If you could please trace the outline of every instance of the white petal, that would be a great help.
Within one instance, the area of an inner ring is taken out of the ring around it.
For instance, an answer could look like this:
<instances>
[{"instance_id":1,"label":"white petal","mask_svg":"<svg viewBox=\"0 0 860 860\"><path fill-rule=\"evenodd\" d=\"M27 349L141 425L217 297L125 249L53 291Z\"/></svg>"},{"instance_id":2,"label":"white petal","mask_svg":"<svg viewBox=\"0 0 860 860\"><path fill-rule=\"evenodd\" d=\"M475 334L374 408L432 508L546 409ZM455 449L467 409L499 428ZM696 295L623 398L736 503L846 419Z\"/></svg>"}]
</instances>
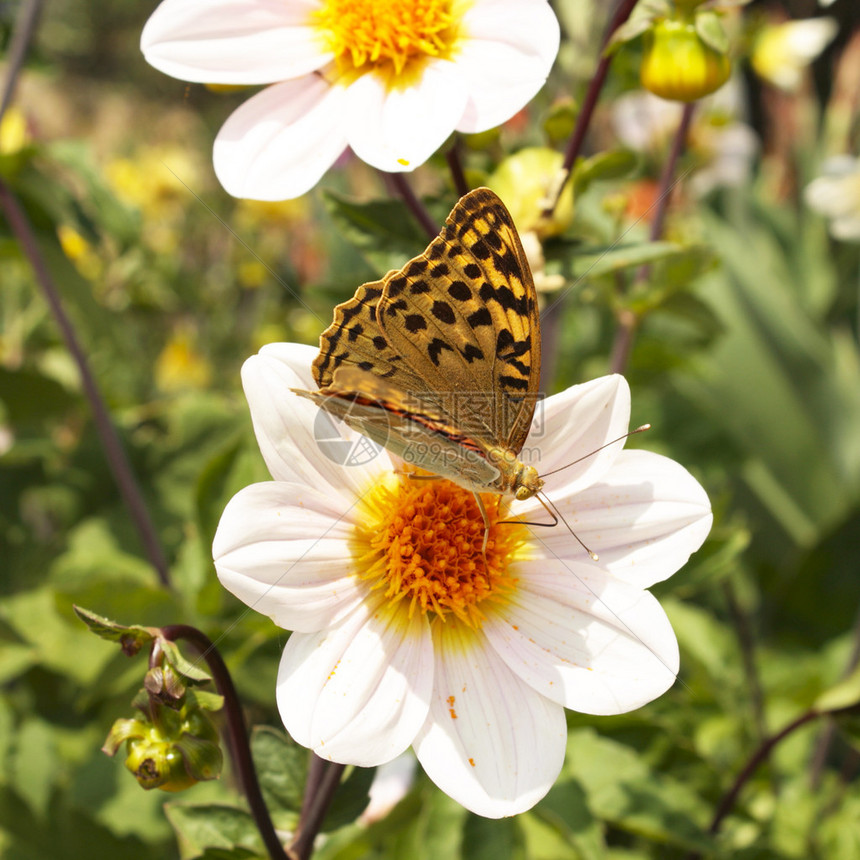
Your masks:
<instances>
[{"instance_id":1,"label":"white petal","mask_svg":"<svg viewBox=\"0 0 860 860\"><path fill-rule=\"evenodd\" d=\"M320 757L346 764L373 766L389 761L407 749L426 718L433 682L433 653L427 618L417 612L410 621L406 607L388 611L366 604L340 625L318 634L292 634L284 651L278 676L277 702L284 725L297 742L314 750Z\"/></svg>"},{"instance_id":2,"label":"white petal","mask_svg":"<svg viewBox=\"0 0 860 860\"><path fill-rule=\"evenodd\" d=\"M816 58L835 37L838 32L839 26L835 18L829 17L820 17L786 22L780 26L788 49L797 63L810 62Z\"/></svg>"},{"instance_id":3,"label":"white petal","mask_svg":"<svg viewBox=\"0 0 860 860\"><path fill-rule=\"evenodd\" d=\"M234 111L219 131L214 144L213 159L216 175L226 190L235 197L265 200L278 200L295 198L311 189L345 149L347 140L342 132L345 89L328 83L319 75L308 75L297 79L272 85L254 96Z\"/></svg>"},{"instance_id":4,"label":"white petal","mask_svg":"<svg viewBox=\"0 0 860 860\"><path fill-rule=\"evenodd\" d=\"M290 630L316 631L330 625L354 609L367 595L368 588L354 576L354 564L350 548L354 525L347 505L341 496L330 492L324 493L303 485L278 482L268 482L243 488L226 506L213 541L213 556L219 579L225 587L254 610L270 617L277 625Z\"/></svg>"},{"instance_id":5,"label":"white petal","mask_svg":"<svg viewBox=\"0 0 860 860\"><path fill-rule=\"evenodd\" d=\"M546 0L481 0L472 5L464 16L463 26L468 36L454 59L469 95L469 100L465 112L457 125L459 131L470 133L480 132L496 126L508 119L527 104L542 87L558 52L560 36L558 20Z\"/></svg>"},{"instance_id":6,"label":"white petal","mask_svg":"<svg viewBox=\"0 0 860 860\"><path fill-rule=\"evenodd\" d=\"M678 646L672 627L656 599L645 591L614 579L596 564L575 575L559 561L540 560L523 563L519 569L520 587L507 604L498 608L484 624L486 635L510 667L535 690L570 709L593 714L616 714L635 709L664 693L674 682L678 668Z\"/></svg>"},{"instance_id":7,"label":"white petal","mask_svg":"<svg viewBox=\"0 0 860 860\"><path fill-rule=\"evenodd\" d=\"M141 38L141 49L148 62L159 70L176 78L203 83L240 84L265 84L299 77L322 67L333 58L319 38L317 30L309 24L309 15L319 4L313 0L205 0L165 0L156 9L145 25Z\"/></svg>"},{"instance_id":8,"label":"white petal","mask_svg":"<svg viewBox=\"0 0 860 860\"><path fill-rule=\"evenodd\" d=\"M453 131L465 108L467 94L460 81L454 64L444 60L435 60L428 63L415 84L390 89L378 74L365 74L348 88L349 104L345 119L349 144L357 156L374 167L390 172L411 170L425 162L444 142Z\"/></svg>"},{"instance_id":9,"label":"white petal","mask_svg":"<svg viewBox=\"0 0 860 860\"><path fill-rule=\"evenodd\" d=\"M472 812L491 818L513 815L529 809L543 797L555 781L563 762L566 732L563 709L527 686L508 668L480 634L471 634L456 623L435 623L433 629L436 658L434 691L429 718L414 743L415 751L427 775L445 792Z\"/></svg>"},{"instance_id":10,"label":"white petal","mask_svg":"<svg viewBox=\"0 0 860 860\"><path fill-rule=\"evenodd\" d=\"M521 454L523 461L536 467L541 475L563 467L563 471L547 478L546 492L553 497L570 495L598 480L609 469L623 447L624 439L598 452L601 446L625 433L628 428L630 412L630 391L626 381L621 375L611 375L574 386L539 403L536 409L532 427ZM542 509L537 501L530 501L527 506L516 506L516 514Z\"/></svg>"},{"instance_id":11,"label":"white petal","mask_svg":"<svg viewBox=\"0 0 860 860\"><path fill-rule=\"evenodd\" d=\"M548 558L562 558L578 575L584 575L596 564L620 579L642 588L663 580L679 569L702 544L710 531L712 517L709 500L703 488L689 472L673 460L651 452L632 450L621 452L610 470L600 482L572 497L555 500L557 507L575 533L600 558L598 563L592 562L562 524L537 534L536 550Z\"/></svg>"},{"instance_id":12,"label":"white petal","mask_svg":"<svg viewBox=\"0 0 860 860\"><path fill-rule=\"evenodd\" d=\"M362 440L357 434L345 435L347 445L342 445L335 436L341 425L332 422L328 415L309 400L291 392L291 387L315 391L317 387L310 377L310 361L317 353L317 349L297 344L279 344L266 347L246 361L242 369L242 380L259 446L271 474L277 481L290 481L339 493L351 504L392 468L386 453L377 446L366 450L366 461L358 455L366 449L355 448Z\"/></svg>"},{"instance_id":13,"label":"white petal","mask_svg":"<svg viewBox=\"0 0 860 860\"><path fill-rule=\"evenodd\" d=\"M830 225L830 230L834 238L847 241L852 241L860 239L860 214L858 214L834 219Z\"/></svg>"}]
</instances>

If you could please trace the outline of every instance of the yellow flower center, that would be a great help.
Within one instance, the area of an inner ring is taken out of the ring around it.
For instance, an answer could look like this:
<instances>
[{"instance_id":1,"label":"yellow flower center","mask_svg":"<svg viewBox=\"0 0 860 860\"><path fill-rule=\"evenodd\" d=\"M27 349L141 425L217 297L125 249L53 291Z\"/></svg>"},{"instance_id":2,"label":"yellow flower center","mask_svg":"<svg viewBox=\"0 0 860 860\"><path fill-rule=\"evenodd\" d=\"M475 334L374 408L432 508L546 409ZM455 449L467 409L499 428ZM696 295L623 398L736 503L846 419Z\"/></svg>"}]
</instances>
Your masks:
<instances>
[{"instance_id":1,"label":"yellow flower center","mask_svg":"<svg viewBox=\"0 0 860 860\"><path fill-rule=\"evenodd\" d=\"M516 587L517 579L510 571L511 563L524 555L528 533L526 526L504 521L507 511L501 497L491 493L482 496L489 521L486 550L482 552L485 530L484 518L472 493L445 479L423 480L403 476L395 482L379 483L363 500L364 512L356 531L356 556L359 562L360 576L376 589L383 589L389 604L407 600L410 617L415 612L430 613L443 620L450 614L472 628L479 628L485 615L480 606L487 601L495 603L504 602Z\"/></svg>"},{"instance_id":2,"label":"yellow flower center","mask_svg":"<svg viewBox=\"0 0 860 860\"><path fill-rule=\"evenodd\" d=\"M430 57L449 57L457 35L457 23L462 15L456 13L452 7L462 7L463 3L456 0L323 0L321 7L312 13L312 21L319 31L328 49L334 52L340 73L361 73L381 68L399 75L414 61Z\"/></svg>"}]
</instances>

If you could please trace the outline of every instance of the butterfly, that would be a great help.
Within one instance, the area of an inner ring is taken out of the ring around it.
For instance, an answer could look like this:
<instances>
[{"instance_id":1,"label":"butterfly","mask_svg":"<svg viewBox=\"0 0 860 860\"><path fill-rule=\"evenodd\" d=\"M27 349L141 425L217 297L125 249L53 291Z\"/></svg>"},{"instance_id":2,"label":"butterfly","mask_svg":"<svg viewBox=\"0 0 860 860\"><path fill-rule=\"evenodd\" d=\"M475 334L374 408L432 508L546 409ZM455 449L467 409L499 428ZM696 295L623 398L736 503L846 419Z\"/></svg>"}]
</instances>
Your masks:
<instances>
[{"instance_id":1,"label":"butterfly","mask_svg":"<svg viewBox=\"0 0 860 860\"><path fill-rule=\"evenodd\" d=\"M421 254L377 281L360 285L353 298L335 307L333 324L320 335L320 351L311 368L318 391L294 390L407 462L473 491L487 523L479 493L511 494L522 501L538 493L544 484L536 469L519 458L533 420L540 378L540 322L537 297L528 263L512 219L501 199L488 188L479 188L463 196L450 213L441 232Z\"/></svg>"}]
</instances>

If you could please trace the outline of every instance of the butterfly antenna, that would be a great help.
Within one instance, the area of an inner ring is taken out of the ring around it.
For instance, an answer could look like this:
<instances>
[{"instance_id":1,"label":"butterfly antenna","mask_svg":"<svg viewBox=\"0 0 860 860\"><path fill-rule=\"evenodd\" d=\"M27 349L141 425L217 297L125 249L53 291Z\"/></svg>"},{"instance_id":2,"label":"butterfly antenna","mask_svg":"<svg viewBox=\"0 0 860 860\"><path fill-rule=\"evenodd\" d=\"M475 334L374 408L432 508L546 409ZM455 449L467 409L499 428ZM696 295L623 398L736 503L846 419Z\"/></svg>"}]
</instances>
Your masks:
<instances>
[{"instance_id":1,"label":"butterfly antenna","mask_svg":"<svg viewBox=\"0 0 860 860\"><path fill-rule=\"evenodd\" d=\"M543 497L541 493L536 493L535 496L547 512L553 518L553 523L548 523L530 522L517 519L513 520L502 520L497 522L497 525L506 524L519 524L528 526L549 527L553 527L557 525L559 521L563 522L571 534L587 553L593 561L599 561L599 556L587 547L574 531L555 505L548 497Z\"/></svg>"},{"instance_id":2,"label":"butterfly antenna","mask_svg":"<svg viewBox=\"0 0 860 860\"><path fill-rule=\"evenodd\" d=\"M644 424L622 435L615 439L610 441L566 465L545 473L541 473L541 478L557 473L590 457L602 450L630 436L649 430L652 426L649 424Z\"/></svg>"},{"instance_id":3,"label":"butterfly antenna","mask_svg":"<svg viewBox=\"0 0 860 860\"><path fill-rule=\"evenodd\" d=\"M599 556L588 547L584 543L574 531L553 502L548 497L544 497L541 493L537 493L536 496L538 500L547 512L553 517L554 521L552 525L556 525L560 520L568 529L571 534L594 562L599 561Z\"/></svg>"}]
</instances>

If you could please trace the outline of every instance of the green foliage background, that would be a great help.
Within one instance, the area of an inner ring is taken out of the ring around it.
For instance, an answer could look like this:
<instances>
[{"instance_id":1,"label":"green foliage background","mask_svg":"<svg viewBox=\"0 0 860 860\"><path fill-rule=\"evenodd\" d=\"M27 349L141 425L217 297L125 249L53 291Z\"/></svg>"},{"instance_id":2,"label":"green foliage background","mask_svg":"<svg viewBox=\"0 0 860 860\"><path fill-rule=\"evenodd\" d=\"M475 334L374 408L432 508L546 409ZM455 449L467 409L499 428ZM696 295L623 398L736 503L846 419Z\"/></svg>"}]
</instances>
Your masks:
<instances>
[{"instance_id":1,"label":"green foliage background","mask_svg":"<svg viewBox=\"0 0 860 860\"><path fill-rule=\"evenodd\" d=\"M0 155L0 175L25 207L133 464L170 561L171 588L162 586L148 563L104 460L77 374L9 226L0 223L0 856L13 860L264 856L230 773L177 797L142 791L120 763L98 752L113 720L127 715L146 666L90 634L72 612L75 603L130 625L193 624L218 642L248 710L264 789L279 828L294 826L307 759L284 735L274 705L274 679L286 633L238 603L217 583L209 556L212 537L225 502L246 483L267 479L238 382L240 363L263 343L284 339L314 343L338 300L423 249L425 237L367 167L346 162L303 200L263 206L227 198L212 176L208 148L220 122L247 94L216 94L166 78L145 65L136 45L148 5L70 0L45 14L17 94L31 140ZM569 714L570 740L563 775L543 803L515 820L487 821L468 814L419 776L413 790L386 819L357 825L371 773L350 774L327 823L321 858L679 858L694 850L708 857L853 859L860 856L857 726L841 717L819 761L827 721L814 721L785 740L748 783L717 838L706 833L717 803L762 741L803 713L844 676L857 655L860 596L860 356L858 345L859 246L829 239L825 222L802 206L801 192L833 145L830 90L836 48L815 68L817 84L795 97L792 108L811 120L791 146L765 148L747 185L674 200L663 250L647 248L647 224L624 221L609 205L661 167L642 156L618 179L613 166L581 173L571 227L545 247L549 269L575 284L555 310L551 391L606 372L618 311L629 307L642 317L627 373L633 391L634 423L655 426L638 444L672 455L699 476L714 504L716 525L706 545L681 572L656 589L681 640L682 674L672 691L638 712L608 719ZM580 95L592 71L602 21L590 3L556 2L567 38L547 89L530 107L526 123L511 124L465 153L471 179L482 181L517 148L564 139L571 111L557 99ZM454 200L441 155L414 176L434 216L441 220ZM603 107L635 84L636 48L617 57ZM767 92L752 82L758 129L772 144ZM630 292L637 266L656 254L647 286ZM0 44L9 42L15 9L0 10ZM857 113L848 122L856 151Z\"/></svg>"}]
</instances>

